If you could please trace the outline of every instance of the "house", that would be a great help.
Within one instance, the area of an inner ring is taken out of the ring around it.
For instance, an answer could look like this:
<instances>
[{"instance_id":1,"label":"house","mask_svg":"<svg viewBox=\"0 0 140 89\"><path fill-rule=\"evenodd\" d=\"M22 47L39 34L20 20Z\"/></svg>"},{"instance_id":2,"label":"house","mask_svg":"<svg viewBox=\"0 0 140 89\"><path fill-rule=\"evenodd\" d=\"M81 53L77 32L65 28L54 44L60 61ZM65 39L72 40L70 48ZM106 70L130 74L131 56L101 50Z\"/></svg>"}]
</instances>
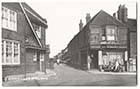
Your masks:
<instances>
[{"instance_id":1,"label":"house","mask_svg":"<svg viewBox=\"0 0 140 89\"><path fill-rule=\"evenodd\" d=\"M98 69L102 70L104 66L105 69L108 65L113 64L115 65L115 63L117 60L122 67L122 71L136 71L136 66L137 44L137 23L135 19L131 19L127 18L127 7L126 9L125 5L120 5L118 10L117 13L117 17L115 12L112 17L110 14L109 16L109 14L102 10L99 12L92 18L91 17L89 13L86 16L86 24L83 28L83 23L81 19L79 25L79 30L78 34L73 37L73 39L69 42L68 47L68 56L70 57L70 61L69 65L70 65L76 68L83 69Z\"/></svg>"},{"instance_id":2,"label":"house","mask_svg":"<svg viewBox=\"0 0 140 89\"><path fill-rule=\"evenodd\" d=\"M125 24L115 18L107 13L105 11L101 10L92 18L91 19L90 14L87 14L86 19L87 24L83 27L83 24L81 19L80 22L79 26L81 26L77 35L75 35L73 39L69 42L68 46L68 50L71 62L70 61L70 65L80 69L100 69L104 66L106 66L110 64L110 63L114 64L117 59L119 62L123 67L123 69L127 71L128 53L128 46L127 42L128 42L127 36L128 32L128 29Z\"/></svg>"},{"instance_id":3,"label":"house","mask_svg":"<svg viewBox=\"0 0 140 89\"><path fill-rule=\"evenodd\" d=\"M28 73L33 73L37 71L45 72L46 67L47 69L47 64L49 57L49 53L50 53L49 49L49 45L46 45L46 35L45 33L48 26L47 23L46 19L43 18L28 5L25 3L17 3L19 2L11 3L3 2L2 5L2 29L2 75L3 79L6 77L14 75L25 75Z\"/></svg>"},{"instance_id":4,"label":"house","mask_svg":"<svg viewBox=\"0 0 140 89\"><path fill-rule=\"evenodd\" d=\"M119 20L125 24L126 24L126 25L128 29L128 44L129 52L128 50L129 65L129 71L136 71L136 67L137 55L137 20L136 19L132 19L127 17L127 7L126 9L125 5L120 5L117 12L118 12L118 20ZM123 17L126 19L121 18Z\"/></svg>"}]
</instances>

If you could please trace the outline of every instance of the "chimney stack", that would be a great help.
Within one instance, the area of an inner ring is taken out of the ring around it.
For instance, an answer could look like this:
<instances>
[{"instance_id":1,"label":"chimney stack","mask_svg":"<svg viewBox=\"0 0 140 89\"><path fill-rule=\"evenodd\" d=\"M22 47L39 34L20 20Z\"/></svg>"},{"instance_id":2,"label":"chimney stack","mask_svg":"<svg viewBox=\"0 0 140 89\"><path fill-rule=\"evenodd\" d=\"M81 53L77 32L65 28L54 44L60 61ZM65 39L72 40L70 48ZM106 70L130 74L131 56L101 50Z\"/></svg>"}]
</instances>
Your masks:
<instances>
[{"instance_id":1,"label":"chimney stack","mask_svg":"<svg viewBox=\"0 0 140 89\"><path fill-rule=\"evenodd\" d=\"M128 19L127 16L127 7L126 9L125 5L120 5L117 12L118 18L118 19L124 23L126 23Z\"/></svg>"},{"instance_id":2,"label":"chimney stack","mask_svg":"<svg viewBox=\"0 0 140 89\"><path fill-rule=\"evenodd\" d=\"M116 18L117 18L116 15L116 13L113 13L113 17Z\"/></svg>"},{"instance_id":3,"label":"chimney stack","mask_svg":"<svg viewBox=\"0 0 140 89\"><path fill-rule=\"evenodd\" d=\"M81 18L80 20L79 27L79 31L81 31L83 27L83 23Z\"/></svg>"},{"instance_id":4,"label":"chimney stack","mask_svg":"<svg viewBox=\"0 0 140 89\"><path fill-rule=\"evenodd\" d=\"M87 13L86 16L86 23L88 23L89 22L91 18L90 13Z\"/></svg>"}]
</instances>

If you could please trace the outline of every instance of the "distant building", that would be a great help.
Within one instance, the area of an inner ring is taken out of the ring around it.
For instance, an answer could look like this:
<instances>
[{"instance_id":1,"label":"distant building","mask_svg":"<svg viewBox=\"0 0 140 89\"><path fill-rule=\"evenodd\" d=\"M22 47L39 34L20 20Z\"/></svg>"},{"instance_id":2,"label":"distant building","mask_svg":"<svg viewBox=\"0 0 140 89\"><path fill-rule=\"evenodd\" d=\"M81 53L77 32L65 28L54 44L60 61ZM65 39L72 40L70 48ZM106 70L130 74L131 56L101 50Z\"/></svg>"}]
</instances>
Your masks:
<instances>
[{"instance_id":1,"label":"distant building","mask_svg":"<svg viewBox=\"0 0 140 89\"><path fill-rule=\"evenodd\" d=\"M29 6L25 3L2 3L2 26L1 24L2 28L2 76L3 78L14 75L26 75L26 73L33 73L37 71L45 72L45 70L47 66L47 62L49 58L49 45L46 45L46 33L45 35L46 30L47 26L48 28L47 21L43 18L37 13Z\"/></svg>"},{"instance_id":2,"label":"distant building","mask_svg":"<svg viewBox=\"0 0 140 89\"><path fill-rule=\"evenodd\" d=\"M136 71L136 67L137 53L137 20L135 19L131 19L127 17L127 7L126 9L125 5L120 5L118 9L118 17L119 15L118 19L124 23L124 25L125 23L128 29L128 45L129 51L128 55L129 59L129 63L130 67L129 65L129 71Z\"/></svg>"},{"instance_id":3,"label":"distant building","mask_svg":"<svg viewBox=\"0 0 140 89\"><path fill-rule=\"evenodd\" d=\"M120 64L124 67L125 71L129 71L130 66L129 59L132 55L136 54L136 19L135 21L131 23L132 20L127 19L127 7L126 9L124 5L123 6L119 6L118 15L117 13L118 17L119 18L115 17L117 15L115 14L112 16L102 10L96 14L92 19L89 14L87 14L86 19L86 24L83 28L83 24L81 20L79 26L79 32L76 36L75 34L74 38L69 42L68 47L68 54L70 58L70 62L69 64L77 68L82 69L97 69L102 65L103 66L109 65L109 63L115 63L116 60L118 60ZM132 28L129 24L133 25L131 24L134 23L133 26L135 28ZM132 33L132 30L134 30L134 33Z\"/></svg>"}]
</instances>

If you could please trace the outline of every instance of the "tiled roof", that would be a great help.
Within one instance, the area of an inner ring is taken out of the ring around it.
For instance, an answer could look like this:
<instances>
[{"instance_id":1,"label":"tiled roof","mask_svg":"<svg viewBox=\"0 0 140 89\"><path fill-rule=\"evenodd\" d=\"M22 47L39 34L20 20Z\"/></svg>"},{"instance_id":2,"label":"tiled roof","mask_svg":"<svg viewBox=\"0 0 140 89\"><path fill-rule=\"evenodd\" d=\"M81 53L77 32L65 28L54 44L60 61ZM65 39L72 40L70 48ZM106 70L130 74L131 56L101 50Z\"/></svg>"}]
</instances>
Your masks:
<instances>
[{"instance_id":1,"label":"tiled roof","mask_svg":"<svg viewBox=\"0 0 140 89\"><path fill-rule=\"evenodd\" d=\"M107 25L115 25L125 27L126 25L121 22L114 17L105 12L105 11L102 10L96 14L91 20L89 23L92 23L90 24L100 26Z\"/></svg>"},{"instance_id":2,"label":"tiled roof","mask_svg":"<svg viewBox=\"0 0 140 89\"><path fill-rule=\"evenodd\" d=\"M88 23L84 26L82 30L75 35L69 43L71 43L73 39L75 39L77 35L81 33L82 31L87 29L88 26L92 24L93 25L98 26L111 25L116 25L122 27L126 27L126 24L125 24L118 20L114 17L105 12L106 11L100 10ZM69 45L69 44L68 43L68 45Z\"/></svg>"}]
</instances>

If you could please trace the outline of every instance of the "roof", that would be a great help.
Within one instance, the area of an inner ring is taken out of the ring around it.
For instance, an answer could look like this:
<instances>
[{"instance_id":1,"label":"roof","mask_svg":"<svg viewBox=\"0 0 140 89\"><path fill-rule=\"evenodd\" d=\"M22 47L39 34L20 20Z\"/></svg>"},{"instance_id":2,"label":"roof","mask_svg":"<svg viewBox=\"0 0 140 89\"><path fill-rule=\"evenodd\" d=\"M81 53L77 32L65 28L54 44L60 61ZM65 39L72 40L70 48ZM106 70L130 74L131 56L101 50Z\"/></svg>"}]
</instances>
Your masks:
<instances>
[{"instance_id":1,"label":"roof","mask_svg":"<svg viewBox=\"0 0 140 89\"><path fill-rule=\"evenodd\" d=\"M83 31L86 30L87 27L92 24L93 25L99 26L110 25L116 25L122 27L126 27L126 24L125 24L118 20L114 17L105 12L106 11L100 10L88 23L84 26L82 30L75 35L69 43L71 43L73 39L75 39L78 35L79 34ZM69 44L68 43L68 45L69 45Z\"/></svg>"},{"instance_id":2,"label":"roof","mask_svg":"<svg viewBox=\"0 0 140 89\"><path fill-rule=\"evenodd\" d=\"M102 10L100 11L90 20L90 24L99 26L108 25L115 25L123 27L126 27L126 25L118 20L114 17L105 12L105 11Z\"/></svg>"},{"instance_id":3,"label":"roof","mask_svg":"<svg viewBox=\"0 0 140 89\"><path fill-rule=\"evenodd\" d=\"M36 32L35 31L32 25L30 19L29 21L29 17L28 17L26 12L22 4L23 3L19 3L20 6L28 22L31 28L31 29L33 32L40 46L42 47L41 41L39 39Z\"/></svg>"},{"instance_id":4,"label":"roof","mask_svg":"<svg viewBox=\"0 0 140 89\"><path fill-rule=\"evenodd\" d=\"M37 20L39 20L46 25L47 25L47 23L46 19L43 18L35 11L27 4L23 2L21 3L24 8L28 13L33 15L35 17L39 19Z\"/></svg>"},{"instance_id":5,"label":"roof","mask_svg":"<svg viewBox=\"0 0 140 89\"><path fill-rule=\"evenodd\" d=\"M137 31L137 20L135 19L128 19L127 23L126 24L129 29L129 31Z\"/></svg>"}]
</instances>

